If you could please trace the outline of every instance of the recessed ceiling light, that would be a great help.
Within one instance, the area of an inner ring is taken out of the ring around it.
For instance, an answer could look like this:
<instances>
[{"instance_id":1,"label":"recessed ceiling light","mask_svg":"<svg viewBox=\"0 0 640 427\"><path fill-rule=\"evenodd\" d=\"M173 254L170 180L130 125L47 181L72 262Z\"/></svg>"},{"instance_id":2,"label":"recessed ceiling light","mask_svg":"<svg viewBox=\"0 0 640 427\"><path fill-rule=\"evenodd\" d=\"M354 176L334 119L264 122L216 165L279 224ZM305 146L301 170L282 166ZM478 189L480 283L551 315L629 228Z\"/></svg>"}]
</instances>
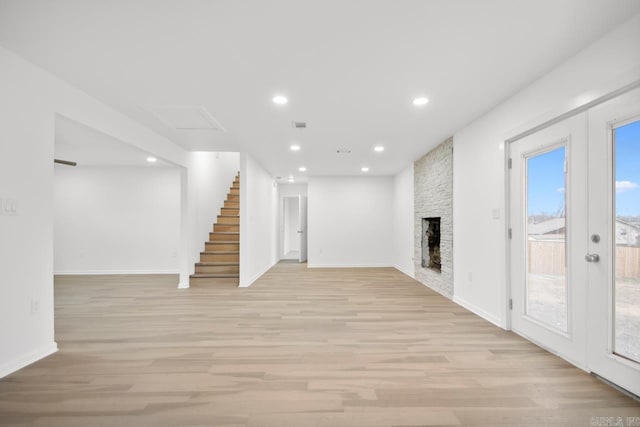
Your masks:
<instances>
[{"instance_id":1,"label":"recessed ceiling light","mask_svg":"<svg viewBox=\"0 0 640 427\"><path fill-rule=\"evenodd\" d=\"M369 170L369 168L367 167L362 167L361 170L363 172L368 172Z\"/></svg>"},{"instance_id":2,"label":"recessed ceiling light","mask_svg":"<svg viewBox=\"0 0 640 427\"><path fill-rule=\"evenodd\" d=\"M292 176L291 175L288 179L288 183L289 182L291 183L295 181L294 177Z\"/></svg>"},{"instance_id":3,"label":"recessed ceiling light","mask_svg":"<svg viewBox=\"0 0 640 427\"><path fill-rule=\"evenodd\" d=\"M150 163L154 163L157 162L157 158L151 156L146 158L146 161Z\"/></svg>"},{"instance_id":4,"label":"recessed ceiling light","mask_svg":"<svg viewBox=\"0 0 640 427\"><path fill-rule=\"evenodd\" d=\"M289 101L288 100L285 96L279 95L272 97L273 102L280 105L285 104Z\"/></svg>"},{"instance_id":5,"label":"recessed ceiling light","mask_svg":"<svg viewBox=\"0 0 640 427\"><path fill-rule=\"evenodd\" d=\"M300 173L301 172L305 172L307 170L306 167L303 166L299 168Z\"/></svg>"},{"instance_id":6,"label":"recessed ceiling light","mask_svg":"<svg viewBox=\"0 0 640 427\"><path fill-rule=\"evenodd\" d=\"M374 147L374 151L379 152L383 152L385 150L384 146L379 145Z\"/></svg>"},{"instance_id":7,"label":"recessed ceiling light","mask_svg":"<svg viewBox=\"0 0 640 427\"><path fill-rule=\"evenodd\" d=\"M293 151L298 151L302 148L298 145L294 144L295 145L291 145L290 148Z\"/></svg>"},{"instance_id":8,"label":"recessed ceiling light","mask_svg":"<svg viewBox=\"0 0 640 427\"><path fill-rule=\"evenodd\" d=\"M417 106L421 106L426 104L430 101L425 97L418 97L413 100L413 104Z\"/></svg>"}]
</instances>

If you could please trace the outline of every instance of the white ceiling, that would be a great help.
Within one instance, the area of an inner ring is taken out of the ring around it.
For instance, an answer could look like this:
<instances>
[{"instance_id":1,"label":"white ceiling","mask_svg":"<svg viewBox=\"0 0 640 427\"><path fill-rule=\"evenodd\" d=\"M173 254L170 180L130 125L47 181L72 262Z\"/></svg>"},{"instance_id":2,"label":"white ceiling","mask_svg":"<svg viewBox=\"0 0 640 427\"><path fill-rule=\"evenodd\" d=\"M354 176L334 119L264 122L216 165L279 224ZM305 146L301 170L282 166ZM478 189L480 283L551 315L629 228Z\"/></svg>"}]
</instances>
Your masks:
<instances>
[{"instance_id":1,"label":"white ceiling","mask_svg":"<svg viewBox=\"0 0 640 427\"><path fill-rule=\"evenodd\" d=\"M358 175L365 164L373 175L393 174L510 95L524 87L626 19L640 11L639 0L359 0L275 1L253 0L113 0L97 2L82 0L0 0L0 43L189 150L248 151L274 176L305 178L297 169L304 164L308 175ZM151 111L168 106L204 107L226 131L172 129ZM417 96L427 96L431 102L418 109L410 101ZM280 107L270 101L275 94L287 95L289 103ZM291 121L307 121L306 130L292 129ZM372 152L375 144L383 144L387 150L381 154ZM287 148L295 141L303 148L295 154ZM339 156L336 149L350 149L352 154Z\"/></svg>"},{"instance_id":2,"label":"white ceiling","mask_svg":"<svg viewBox=\"0 0 640 427\"><path fill-rule=\"evenodd\" d=\"M57 115L55 123L55 143L54 157L58 159L76 162L79 167L86 166L127 166L150 167L167 167L172 165L159 159L155 163L150 163L146 160L149 154L107 135L61 115ZM62 165L59 167L67 167Z\"/></svg>"}]
</instances>

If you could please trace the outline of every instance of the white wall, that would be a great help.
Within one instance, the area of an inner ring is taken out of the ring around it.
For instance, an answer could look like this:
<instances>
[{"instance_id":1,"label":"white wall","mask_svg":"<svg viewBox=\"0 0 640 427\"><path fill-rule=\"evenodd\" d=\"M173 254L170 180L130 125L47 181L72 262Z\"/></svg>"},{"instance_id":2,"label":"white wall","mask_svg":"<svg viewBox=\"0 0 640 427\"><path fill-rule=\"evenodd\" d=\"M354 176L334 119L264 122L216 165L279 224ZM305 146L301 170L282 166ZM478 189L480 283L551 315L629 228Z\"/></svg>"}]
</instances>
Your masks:
<instances>
[{"instance_id":1,"label":"white wall","mask_svg":"<svg viewBox=\"0 0 640 427\"><path fill-rule=\"evenodd\" d=\"M629 21L508 100L454 135L454 300L494 323L504 326L507 320L505 265L506 246L505 239L505 159L503 141L521 132L623 86L640 77L640 14ZM494 219L494 211L499 212L499 217Z\"/></svg>"},{"instance_id":2,"label":"white wall","mask_svg":"<svg viewBox=\"0 0 640 427\"><path fill-rule=\"evenodd\" d=\"M194 263L199 262L200 252L204 250L204 242L209 239L209 232L213 231L213 223L215 223L236 175L240 170L240 153L190 152L189 157L188 185L189 189L189 214L191 218L189 256L188 268L190 274L194 272ZM241 190L244 185L241 178Z\"/></svg>"},{"instance_id":3,"label":"white wall","mask_svg":"<svg viewBox=\"0 0 640 427\"><path fill-rule=\"evenodd\" d=\"M278 187L276 181L249 155L242 153L240 157L241 184L240 223L240 286L245 287L249 286L277 262L278 255Z\"/></svg>"},{"instance_id":4,"label":"white wall","mask_svg":"<svg viewBox=\"0 0 640 427\"><path fill-rule=\"evenodd\" d=\"M2 121L0 131L0 198L17 200L18 211L16 216L0 216L0 321L0 377L16 370L55 351L53 311L53 195L54 170L53 166L55 113L61 114L173 163L184 165L187 157L182 149L112 109L27 62L4 48L0 48L0 114Z\"/></svg>"},{"instance_id":5,"label":"white wall","mask_svg":"<svg viewBox=\"0 0 640 427\"><path fill-rule=\"evenodd\" d=\"M392 231L393 247L393 266L411 277L415 277L414 266L414 171L413 163L410 166L401 171L393 177L393 201L392 205L393 209L392 215L393 221Z\"/></svg>"},{"instance_id":6,"label":"white wall","mask_svg":"<svg viewBox=\"0 0 640 427\"><path fill-rule=\"evenodd\" d=\"M307 196L308 192L308 185L305 183L300 183L296 184L290 183L284 184L278 184L280 197L293 196L299 196L297 195Z\"/></svg>"},{"instance_id":7,"label":"white wall","mask_svg":"<svg viewBox=\"0 0 640 427\"><path fill-rule=\"evenodd\" d=\"M308 267L376 267L393 265L393 210L392 206L394 201L392 177L310 177L308 185Z\"/></svg>"},{"instance_id":8,"label":"white wall","mask_svg":"<svg viewBox=\"0 0 640 427\"><path fill-rule=\"evenodd\" d=\"M120 274L143 273L177 273L180 224L180 174L177 168L159 167L72 167L56 165L54 184L54 270L56 274Z\"/></svg>"}]
</instances>

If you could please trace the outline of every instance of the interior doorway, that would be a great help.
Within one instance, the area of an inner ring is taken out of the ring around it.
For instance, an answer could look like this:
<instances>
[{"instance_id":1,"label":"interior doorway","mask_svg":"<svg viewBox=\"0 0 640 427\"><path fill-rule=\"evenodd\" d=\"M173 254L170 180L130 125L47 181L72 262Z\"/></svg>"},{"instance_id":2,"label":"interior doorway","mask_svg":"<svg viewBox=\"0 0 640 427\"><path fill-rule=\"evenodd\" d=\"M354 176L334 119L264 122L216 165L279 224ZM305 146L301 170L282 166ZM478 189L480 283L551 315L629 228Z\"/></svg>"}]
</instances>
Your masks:
<instances>
[{"instance_id":1,"label":"interior doorway","mask_svg":"<svg viewBox=\"0 0 640 427\"><path fill-rule=\"evenodd\" d=\"M305 262L307 258L307 197L300 195L295 196L283 196L281 206L280 258L282 260Z\"/></svg>"}]
</instances>

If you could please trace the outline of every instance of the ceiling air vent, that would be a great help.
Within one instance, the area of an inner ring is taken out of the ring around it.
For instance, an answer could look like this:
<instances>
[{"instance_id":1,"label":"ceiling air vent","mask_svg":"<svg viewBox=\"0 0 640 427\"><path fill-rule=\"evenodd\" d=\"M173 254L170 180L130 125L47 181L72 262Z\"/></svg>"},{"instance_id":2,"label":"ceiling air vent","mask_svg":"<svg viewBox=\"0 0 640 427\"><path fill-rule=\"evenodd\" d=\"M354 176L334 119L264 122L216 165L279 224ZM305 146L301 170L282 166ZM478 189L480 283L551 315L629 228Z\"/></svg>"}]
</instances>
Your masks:
<instances>
[{"instance_id":1,"label":"ceiling air vent","mask_svg":"<svg viewBox=\"0 0 640 427\"><path fill-rule=\"evenodd\" d=\"M302 129L306 128L307 125L306 122L301 122L293 121L292 124L293 128L300 129Z\"/></svg>"},{"instance_id":2,"label":"ceiling air vent","mask_svg":"<svg viewBox=\"0 0 640 427\"><path fill-rule=\"evenodd\" d=\"M209 112L204 106L154 106L147 109L165 124L175 130L184 131L196 131L209 130L226 132L222 126Z\"/></svg>"},{"instance_id":3,"label":"ceiling air vent","mask_svg":"<svg viewBox=\"0 0 640 427\"><path fill-rule=\"evenodd\" d=\"M338 154L351 154L351 150L349 149L339 149L335 152Z\"/></svg>"}]
</instances>

